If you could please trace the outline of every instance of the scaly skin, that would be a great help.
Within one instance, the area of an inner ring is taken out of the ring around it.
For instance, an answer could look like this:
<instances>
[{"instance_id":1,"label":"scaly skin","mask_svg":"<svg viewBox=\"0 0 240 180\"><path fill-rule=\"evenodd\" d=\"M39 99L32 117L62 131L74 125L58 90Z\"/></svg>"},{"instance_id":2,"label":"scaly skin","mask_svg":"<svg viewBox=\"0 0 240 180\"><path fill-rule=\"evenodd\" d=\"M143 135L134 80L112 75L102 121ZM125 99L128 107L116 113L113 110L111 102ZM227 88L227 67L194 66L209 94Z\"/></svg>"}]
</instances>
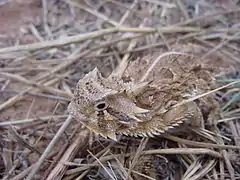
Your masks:
<instances>
[{"instance_id":1,"label":"scaly skin","mask_svg":"<svg viewBox=\"0 0 240 180\"><path fill-rule=\"evenodd\" d=\"M73 98L68 109L69 113L92 131L103 136L116 140L116 134L121 134L133 136L152 136L161 134L187 120L191 124L199 126L203 120L208 118L202 116L202 107L204 106L211 118L216 115L217 111L216 103L213 94L194 101L178 106L174 106L182 101L206 92L215 87L213 76L213 72L211 68L205 68L204 65L198 64L195 59L187 55L181 55L171 55L164 58L155 64L154 68L148 71L155 58L151 57L146 57L130 63L124 75L124 78L116 76L110 76L106 78L102 77L101 73L96 69L86 74L84 78L80 79L76 87ZM129 79L125 83L123 79Z\"/></svg>"}]
</instances>

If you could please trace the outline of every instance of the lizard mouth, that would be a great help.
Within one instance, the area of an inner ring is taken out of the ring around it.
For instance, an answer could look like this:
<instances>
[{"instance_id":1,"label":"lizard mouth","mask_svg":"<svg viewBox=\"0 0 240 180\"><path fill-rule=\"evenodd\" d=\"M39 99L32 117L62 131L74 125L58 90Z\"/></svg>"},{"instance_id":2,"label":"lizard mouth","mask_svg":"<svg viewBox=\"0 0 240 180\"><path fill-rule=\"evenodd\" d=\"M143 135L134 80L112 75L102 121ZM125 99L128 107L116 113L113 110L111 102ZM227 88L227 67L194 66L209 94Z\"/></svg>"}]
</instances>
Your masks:
<instances>
[{"instance_id":1,"label":"lizard mouth","mask_svg":"<svg viewBox=\"0 0 240 180\"><path fill-rule=\"evenodd\" d=\"M121 123L126 125L135 123L135 124L139 122L142 122L147 120L147 117L149 120L149 116L148 116L150 111L148 110L147 110L144 112L136 114L137 113L128 114L121 112L118 111L112 108L108 107L109 108L106 108L107 113L108 113L115 118Z\"/></svg>"}]
</instances>

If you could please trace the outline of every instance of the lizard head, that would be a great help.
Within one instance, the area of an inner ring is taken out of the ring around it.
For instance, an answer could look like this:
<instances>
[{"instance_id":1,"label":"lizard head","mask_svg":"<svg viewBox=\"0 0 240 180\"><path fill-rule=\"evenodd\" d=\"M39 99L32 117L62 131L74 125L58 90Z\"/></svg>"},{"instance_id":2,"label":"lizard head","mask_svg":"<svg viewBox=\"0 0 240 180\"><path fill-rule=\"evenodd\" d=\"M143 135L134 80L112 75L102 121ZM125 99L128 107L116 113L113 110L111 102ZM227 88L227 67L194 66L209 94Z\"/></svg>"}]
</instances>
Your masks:
<instances>
[{"instance_id":1,"label":"lizard head","mask_svg":"<svg viewBox=\"0 0 240 180\"><path fill-rule=\"evenodd\" d=\"M83 77L77 84L73 97L69 105L68 110L71 116L78 120L83 124L89 129L94 132L103 136L116 140L116 133L128 134L129 129L137 128L137 124L145 117L143 115L150 111L137 106L135 102L135 95L143 90L147 83L142 83L137 85L133 83L124 83L122 79L115 77L111 76L107 78L102 77L101 73L96 68L90 72Z\"/></svg>"}]
</instances>

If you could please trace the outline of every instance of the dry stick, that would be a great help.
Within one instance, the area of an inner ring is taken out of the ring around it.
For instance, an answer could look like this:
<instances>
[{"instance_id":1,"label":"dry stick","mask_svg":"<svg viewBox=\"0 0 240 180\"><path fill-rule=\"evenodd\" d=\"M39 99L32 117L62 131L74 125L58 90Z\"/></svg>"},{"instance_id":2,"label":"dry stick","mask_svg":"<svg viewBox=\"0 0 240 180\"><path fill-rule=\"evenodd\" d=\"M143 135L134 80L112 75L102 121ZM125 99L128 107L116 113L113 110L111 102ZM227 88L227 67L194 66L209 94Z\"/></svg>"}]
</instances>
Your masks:
<instances>
[{"instance_id":1,"label":"dry stick","mask_svg":"<svg viewBox=\"0 0 240 180\"><path fill-rule=\"evenodd\" d=\"M234 114L239 115L240 111L240 108L239 108L226 112L224 112L224 116L226 117L230 117L234 115Z\"/></svg>"},{"instance_id":2,"label":"dry stick","mask_svg":"<svg viewBox=\"0 0 240 180\"><path fill-rule=\"evenodd\" d=\"M23 94L28 91L32 90L34 88L29 88L25 90L21 93L11 98L4 102L5 103L0 104L0 111L2 111L4 109L9 107L15 103L23 99Z\"/></svg>"},{"instance_id":3,"label":"dry stick","mask_svg":"<svg viewBox=\"0 0 240 180\"><path fill-rule=\"evenodd\" d=\"M137 1L135 0L132 4L129 10L126 11L126 12L120 20L120 22L119 23L109 19L109 18L101 14L94 10L92 10L78 3L73 2L68 0L67 2L80 8L87 11L88 12L102 19L119 28L123 26L122 25L125 20L130 13L131 12L130 10L134 8L134 7L137 3ZM126 53L125 56L123 58L124 62L128 59L128 55ZM132 50L131 44L130 43L129 49ZM128 38L127 36L127 39L132 39L135 37L133 37ZM133 44L132 42L132 46L136 46ZM110 42L110 39L113 37L110 37L109 40ZM115 40L115 42L117 41L119 40ZM138 37L137 35L136 37ZM99 48L98 46L97 48Z\"/></svg>"},{"instance_id":4,"label":"dry stick","mask_svg":"<svg viewBox=\"0 0 240 180\"><path fill-rule=\"evenodd\" d=\"M172 148L168 149L159 149L142 151L141 156L145 155L164 154L176 154L189 155L187 154L196 155L208 155L213 157L222 159L222 155L216 151L204 148ZM135 155L135 152L131 152L133 153L128 153L111 155L100 157L99 160L103 163L107 161L109 161L113 159L123 157L127 157ZM66 174L69 175L77 173L80 171L82 171L90 168L89 166L85 167L81 167L69 170L68 171ZM96 164L97 166L99 165L97 164Z\"/></svg>"},{"instance_id":5,"label":"dry stick","mask_svg":"<svg viewBox=\"0 0 240 180\"><path fill-rule=\"evenodd\" d=\"M233 44L226 44L227 47L232 49L233 50L238 52L239 53L240 53L240 49Z\"/></svg>"},{"instance_id":6,"label":"dry stick","mask_svg":"<svg viewBox=\"0 0 240 180\"><path fill-rule=\"evenodd\" d=\"M66 173L66 175L74 174L75 173L79 173L77 172L85 170L77 179L79 180L83 178L85 175L83 174L87 174L89 170L87 170L91 167L85 168L86 166L81 170L79 170L79 168L74 169L70 170L69 169ZM96 154L95 157L98 157L103 156L107 153L108 153L110 148L116 144L116 141L111 142L106 148L105 148L101 151ZM93 163L96 163L96 159L94 162L93 160L95 159L90 159L89 161ZM68 172L70 171L71 173L69 174Z\"/></svg>"},{"instance_id":7,"label":"dry stick","mask_svg":"<svg viewBox=\"0 0 240 180\"><path fill-rule=\"evenodd\" d=\"M187 154L185 155L191 154L195 155L202 154L206 154L216 158L222 158L222 155L219 153L215 151L209 149L203 148L171 148L169 149L160 149L152 150L142 151L142 154L140 155L144 155L161 154ZM105 162L111 160L115 157L128 157L135 154L135 152L131 153L121 154L111 155L105 156L101 158L100 159L101 162Z\"/></svg>"},{"instance_id":8,"label":"dry stick","mask_svg":"<svg viewBox=\"0 0 240 180\"><path fill-rule=\"evenodd\" d=\"M58 118L56 119L61 118L65 118L69 115L60 115L52 116L53 115L49 116L41 117L26 119L20 120L16 120L10 121L0 122L0 127L12 125L16 125L20 124L31 123L35 121L48 121L49 119Z\"/></svg>"},{"instance_id":9,"label":"dry stick","mask_svg":"<svg viewBox=\"0 0 240 180\"><path fill-rule=\"evenodd\" d=\"M200 28L191 26L181 27L174 26L174 27L169 26L169 27L154 28L150 27L128 27L116 28L117 30L117 32L124 32L141 33L154 33L159 32L167 34L178 33L183 32L181 33L194 32L199 32L203 29Z\"/></svg>"},{"instance_id":10,"label":"dry stick","mask_svg":"<svg viewBox=\"0 0 240 180\"><path fill-rule=\"evenodd\" d=\"M150 180L156 180L156 179L149 176L141 173L137 171L133 170L132 171L133 173L145 178L145 179Z\"/></svg>"},{"instance_id":11,"label":"dry stick","mask_svg":"<svg viewBox=\"0 0 240 180\"><path fill-rule=\"evenodd\" d=\"M126 53L128 54L125 54L121 61L121 62L118 67L114 70L110 76L113 76L122 77L123 74L127 67L130 55L130 53ZM133 49L136 45L137 44L137 40L135 39L131 41L127 49L128 51Z\"/></svg>"},{"instance_id":12,"label":"dry stick","mask_svg":"<svg viewBox=\"0 0 240 180\"><path fill-rule=\"evenodd\" d=\"M21 163L19 158L15 159L17 160L14 160L13 164L15 165L13 166L12 166L10 170L9 170L7 175L4 177L3 176L3 180L8 180L10 175L14 172L15 172L15 170L18 166L19 168L20 163ZM25 155L25 157L31 153L31 150L27 149L24 151L21 152Z\"/></svg>"},{"instance_id":13,"label":"dry stick","mask_svg":"<svg viewBox=\"0 0 240 180\"><path fill-rule=\"evenodd\" d=\"M92 48L91 47L91 51L99 49L104 47L109 46L113 44L117 44L118 42L137 39L140 37L141 37L145 35L150 33L145 33L143 34L139 34L131 36L119 38L120 39L116 39L109 42L107 41L106 43L99 45L96 46ZM126 54L134 51L130 50L126 50L126 51L121 54ZM101 57L101 55L93 55L95 56L91 56L94 57ZM114 55L117 53L109 53L109 55ZM87 55L86 58L88 57Z\"/></svg>"},{"instance_id":14,"label":"dry stick","mask_svg":"<svg viewBox=\"0 0 240 180\"><path fill-rule=\"evenodd\" d=\"M27 118L25 119L28 119L30 115L34 105L36 101L36 97L35 96L32 100L31 104L27 111L28 111L25 117Z\"/></svg>"},{"instance_id":15,"label":"dry stick","mask_svg":"<svg viewBox=\"0 0 240 180\"><path fill-rule=\"evenodd\" d=\"M197 147L206 147L210 148L227 149L240 149L240 146L228 145L223 145L208 143L193 141L184 139L174 136L168 134L165 134L161 135L161 136L172 141L174 141L180 143L189 145Z\"/></svg>"},{"instance_id":16,"label":"dry stick","mask_svg":"<svg viewBox=\"0 0 240 180\"><path fill-rule=\"evenodd\" d=\"M167 39L164 35L164 34L160 32L158 32L159 36L163 39L162 40L167 48L167 50L169 50L170 52L171 48L170 44L169 44Z\"/></svg>"},{"instance_id":17,"label":"dry stick","mask_svg":"<svg viewBox=\"0 0 240 180\"><path fill-rule=\"evenodd\" d=\"M32 34L37 38L39 42L43 42L44 40L44 39L40 34L38 29L32 24L30 24L29 27Z\"/></svg>"},{"instance_id":18,"label":"dry stick","mask_svg":"<svg viewBox=\"0 0 240 180\"><path fill-rule=\"evenodd\" d=\"M14 173L12 172L15 172L16 168L20 165L20 160L18 162L13 164L11 167L12 168L8 170L7 174L5 174L5 176L0 180L9 180L10 178L8 177L12 176L10 175ZM19 159L21 158L17 158Z\"/></svg>"},{"instance_id":19,"label":"dry stick","mask_svg":"<svg viewBox=\"0 0 240 180\"><path fill-rule=\"evenodd\" d=\"M155 39L156 37L156 40L158 36L159 36L163 39L162 40L169 51L171 48L168 42L167 41L167 40L164 35L163 33L159 32L156 34L159 35L154 38ZM150 10L150 15L153 16L154 16L155 8L154 8ZM162 13L162 15L164 10L165 12L166 7L163 7Z\"/></svg>"},{"instance_id":20,"label":"dry stick","mask_svg":"<svg viewBox=\"0 0 240 180\"><path fill-rule=\"evenodd\" d=\"M54 94L58 96L62 96L64 97L71 98L73 95L61 90L51 87L49 87L45 85L29 80L20 75L7 73L1 73L0 71L0 75L2 75L16 81L18 81L24 84L39 88L40 89L47 92Z\"/></svg>"},{"instance_id":21,"label":"dry stick","mask_svg":"<svg viewBox=\"0 0 240 180\"><path fill-rule=\"evenodd\" d=\"M219 179L218 176L216 168L216 166L212 169L211 173L212 171L212 179L214 180L218 180ZM209 176L208 179L211 179Z\"/></svg>"},{"instance_id":22,"label":"dry stick","mask_svg":"<svg viewBox=\"0 0 240 180\"><path fill-rule=\"evenodd\" d=\"M227 151L226 150L222 150L221 152L225 161L226 166L231 178L231 180L235 180L236 179L235 176L235 169L233 167L229 158L229 155ZM223 141L222 137L217 137L218 144L219 143L221 144L219 145L224 145L224 141ZM218 131L220 131L215 125L214 129L215 133L221 133ZM223 179L222 175L221 178Z\"/></svg>"},{"instance_id":23,"label":"dry stick","mask_svg":"<svg viewBox=\"0 0 240 180\"><path fill-rule=\"evenodd\" d=\"M54 171L52 171L57 164L60 163L59 161L62 157L65 152L66 152L68 147L69 147L70 144L71 146L71 141L73 141L73 138L76 137L76 131L77 133L80 127L81 129L81 124L78 124L74 129L72 133L71 132L70 136L66 137L65 141L63 146L60 147L57 153L54 157L53 161L51 163L45 171L43 175L42 174L42 179L44 180ZM54 152L51 154L50 154L48 158L52 157L52 155ZM62 162L61 163L62 165Z\"/></svg>"},{"instance_id":24,"label":"dry stick","mask_svg":"<svg viewBox=\"0 0 240 180\"><path fill-rule=\"evenodd\" d=\"M95 157L88 149L88 153L99 163L108 175L112 180L115 180L115 178L110 174L106 168L97 157Z\"/></svg>"},{"instance_id":25,"label":"dry stick","mask_svg":"<svg viewBox=\"0 0 240 180\"><path fill-rule=\"evenodd\" d=\"M38 136L40 136L35 140L35 144L36 144L43 138L44 134L46 134L48 128L46 125L41 132ZM59 102L55 102L57 103L53 106L55 106L52 112L52 116L53 115L55 114L58 107L60 103ZM47 124L51 124L49 123L52 122L53 119L51 118L48 122Z\"/></svg>"},{"instance_id":26,"label":"dry stick","mask_svg":"<svg viewBox=\"0 0 240 180\"><path fill-rule=\"evenodd\" d=\"M194 158L193 160L195 161L191 162L191 164L186 166L187 165L185 165L187 168L183 175L183 177L181 178L189 180L188 179L194 174L198 172L196 171L199 171L201 167L200 158Z\"/></svg>"},{"instance_id":27,"label":"dry stick","mask_svg":"<svg viewBox=\"0 0 240 180\"><path fill-rule=\"evenodd\" d=\"M128 170L128 174L127 179L131 177L130 175L134 167L137 163L137 161L141 155L142 152L146 146L147 142L148 142L149 138L143 138L140 143L138 148L137 149L137 150L134 157Z\"/></svg>"},{"instance_id":28,"label":"dry stick","mask_svg":"<svg viewBox=\"0 0 240 180\"><path fill-rule=\"evenodd\" d=\"M207 166L202 169L204 170L202 170L198 173L197 173L190 178L186 178L189 180L195 180L203 178L211 169L212 171L212 168L216 165L217 161L214 159L215 160L211 160Z\"/></svg>"},{"instance_id":29,"label":"dry stick","mask_svg":"<svg viewBox=\"0 0 240 180\"><path fill-rule=\"evenodd\" d=\"M175 27L170 27L154 28L148 27L142 28L144 27L138 28L140 27L134 28L120 27L105 29L101 30L74 36L63 38L57 40L47 41L39 43L35 43L26 45L23 45L8 47L0 49L0 54L13 52L18 51L34 51L42 49L47 49L56 47L70 44L75 43L79 43L89 39L94 39L108 34L122 32L143 33L152 33L159 32L168 34L177 33L198 32L202 31L200 30L202 29L195 27L177 27L173 26Z\"/></svg>"},{"instance_id":30,"label":"dry stick","mask_svg":"<svg viewBox=\"0 0 240 180\"><path fill-rule=\"evenodd\" d=\"M130 14L131 13L132 13L134 8L137 4L137 0L134 0L134 1L130 7L124 14L121 18L119 24L122 25L126 19Z\"/></svg>"},{"instance_id":31,"label":"dry stick","mask_svg":"<svg viewBox=\"0 0 240 180\"><path fill-rule=\"evenodd\" d=\"M234 140L236 145L239 146L240 146L240 141L238 132L238 128L231 120L230 122L226 123L230 126L233 137L233 141ZM240 153L240 150L239 151Z\"/></svg>"},{"instance_id":32,"label":"dry stick","mask_svg":"<svg viewBox=\"0 0 240 180\"><path fill-rule=\"evenodd\" d=\"M124 14L121 18L119 22L119 24L117 24L117 27L123 26L122 25L126 19L132 11L131 11L135 6L137 4L137 0L134 0L134 1L130 7ZM121 38L116 40L111 41L113 42L114 41L116 42L117 41L121 42L119 40L127 38L125 39L127 40L131 40L135 39L135 37L137 38L142 36L143 34L139 35L135 35L124 37L124 36ZM108 38L109 42L112 38L113 40L113 35L112 35ZM116 52L114 52L113 55L116 56ZM100 53L96 53L96 55L100 55ZM102 51L101 49L99 52Z\"/></svg>"},{"instance_id":33,"label":"dry stick","mask_svg":"<svg viewBox=\"0 0 240 180\"><path fill-rule=\"evenodd\" d=\"M223 54L229 56L233 61L234 59L234 63L235 61L239 63L240 63L240 61L238 57L234 56L235 55L223 49L218 50ZM196 37L195 38L196 40L202 43L204 43L204 45L207 45L213 48L214 48L217 46L213 43L208 42L210 41L205 41L200 39Z\"/></svg>"},{"instance_id":34,"label":"dry stick","mask_svg":"<svg viewBox=\"0 0 240 180\"><path fill-rule=\"evenodd\" d=\"M18 159L14 161L12 161L12 152L10 155L10 152L7 152L7 151L4 147L1 153L2 158L4 159L4 163L5 171L3 178L0 180L7 180L11 179L9 178L15 171L18 166L19 168L20 163L21 165L20 160L20 158L16 158ZM14 150L11 151L13 152ZM7 153L9 154L4 154Z\"/></svg>"},{"instance_id":35,"label":"dry stick","mask_svg":"<svg viewBox=\"0 0 240 180\"><path fill-rule=\"evenodd\" d=\"M111 20L107 17L106 16L101 14L95 10L92 10L86 7L86 8L82 5L79 3L67 0L66 2L70 4L71 5L75 6L88 12L96 16L101 19L105 20L106 21L114 26L116 26L120 27L122 23L121 24L121 20L120 23L119 23L115 21ZM111 37L108 37L107 41L110 41L111 40L113 35L109 36ZM103 49L98 49L100 50L96 53L99 54L100 54Z\"/></svg>"},{"instance_id":36,"label":"dry stick","mask_svg":"<svg viewBox=\"0 0 240 180\"><path fill-rule=\"evenodd\" d=\"M191 34L191 32L185 35L182 35L176 38L172 38L167 40L166 43L167 44L169 44L175 42L175 43L181 41L179 40L183 40L191 38L196 36L204 32L204 30L202 31L196 32L192 32ZM133 52L137 52L139 51L146 50L160 46L164 45L164 42L160 42L160 43L153 44L142 46L144 47L140 47L133 50ZM161 34L163 35L162 32ZM159 33L160 35L160 32Z\"/></svg>"},{"instance_id":37,"label":"dry stick","mask_svg":"<svg viewBox=\"0 0 240 180\"><path fill-rule=\"evenodd\" d=\"M130 14L131 12L132 14L132 11L137 4L137 0L134 0L131 6L130 5L130 9L127 10L121 18L118 26L119 28L121 26ZM131 36L129 37L133 37L135 36ZM132 50L131 48L130 50Z\"/></svg>"},{"instance_id":38,"label":"dry stick","mask_svg":"<svg viewBox=\"0 0 240 180\"><path fill-rule=\"evenodd\" d=\"M225 135L217 134L209 130L201 128L197 130L198 129L192 128L189 129L198 135L205 137L206 139L211 141L214 142L215 142L215 138L213 137L218 136L225 140L229 142L231 141L231 139L224 136ZM232 147L234 147L233 145ZM229 149L231 149L230 147ZM239 147L240 149L240 146Z\"/></svg>"},{"instance_id":39,"label":"dry stick","mask_svg":"<svg viewBox=\"0 0 240 180\"><path fill-rule=\"evenodd\" d=\"M91 168L97 167L100 166L98 163L94 163L92 164L81 164L82 167L78 168L79 170L80 171L85 170ZM156 180L146 175L133 170L131 171L135 174L137 174L141 176L147 178L145 179ZM74 175L70 175L66 176L71 178L64 178L64 180L74 179L72 178L76 175L72 174ZM81 166L78 164L68 162L63 164L70 165L72 165ZM121 167L124 168L124 171L128 170L127 168ZM117 158L114 159L120 163ZM79 180L81 179L77 179L75 180ZM121 178L125 179L124 177ZM82 168L82 170L79 169Z\"/></svg>"},{"instance_id":40,"label":"dry stick","mask_svg":"<svg viewBox=\"0 0 240 180\"><path fill-rule=\"evenodd\" d=\"M19 72L34 71L34 72L41 71L45 71L50 69L46 67L14 67L12 68L0 68L0 72Z\"/></svg>"},{"instance_id":41,"label":"dry stick","mask_svg":"<svg viewBox=\"0 0 240 180\"><path fill-rule=\"evenodd\" d=\"M238 84L240 83L240 79L239 81L232 82L226 85L220 87L208 92L202 94L194 97L192 98L187 99L189 100L184 100L179 103L175 104L177 105L172 106L172 108L176 108L177 107L193 101L200 98L208 95L212 93L214 93L218 91L233 85Z\"/></svg>"},{"instance_id":42,"label":"dry stick","mask_svg":"<svg viewBox=\"0 0 240 180\"><path fill-rule=\"evenodd\" d=\"M240 32L236 33L228 39L221 42L216 46L208 52L201 57L200 60L202 60L206 58L208 56L215 52L219 49L223 47L225 45L230 41L240 34Z\"/></svg>"},{"instance_id":43,"label":"dry stick","mask_svg":"<svg viewBox=\"0 0 240 180\"><path fill-rule=\"evenodd\" d=\"M109 153L109 149L114 143L115 145L115 141L113 144L112 142L109 146L108 144L108 147L107 147L103 150L95 155L95 157L102 156L104 156ZM89 170L88 168L82 173L81 174L81 175L76 178L76 180L80 180L86 176ZM104 152L104 151L106 148L107 150ZM93 162L98 162L96 160ZM92 161L95 159L90 160Z\"/></svg>"},{"instance_id":44,"label":"dry stick","mask_svg":"<svg viewBox=\"0 0 240 180\"><path fill-rule=\"evenodd\" d=\"M20 146L24 147L30 150L39 154L40 156L41 154L41 153L38 149L31 145L24 139L23 140L23 136L22 138L20 134L19 136L19 133L15 130L13 126L9 126L9 131L14 138Z\"/></svg>"},{"instance_id":45,"label":"dry stick","mask_svg":"<svg viewBox=\"0 0 240 180\"><path fill-rule=\"evenodd\" d=\"M77 137L71 145L70 143L70 147L69 147L61 158L59 162L54 168L48 176L46 180L57 179L61 179L65 172L68 166L64 165L62 162L68 161L72 161L75 155L81 147L84 147L87 143L87 139L89 132L89 131L85 129L86 130L80 131L76 137Z\"/></svg>"},{"instance_id":46,"label":"dry stick","mask_svg":"<svg viewBox=\"0 0 240 180\"><path fill-rule=\"evenodd\" d=\"M12 105L23 98L23 95L24 93L34 89L35 88L30 87L32 88L28 88L22 92L22 93L15 96L11 98L4 102L5 103L0 104L0 111L4 110L3 109L8 107ZM57 80L54 80L50 81L44 84L45 85L50 85L55 83L56 81ZM32 79L36 81L39 80L41 79L34 78ZM39 82L42 83L44 82Z\"/></svg>"},{"instance_id":47,"label":"dry stick","mask_svg":"<svg viewBox=\"0 0 240 180\"><path fill-rule=\"evenodd\" d=\"M232 38L232 36L228 35L228 32L220 33L222 32L212 32L214 33L207 34L203 34L200 36L199 37L200 39L205 40L209 40L222 39L228 40L232 42L240 40L240 36L235 36L237 37ZM239 51L236 47L233 47L231 46L234 50ZM228 45L227 43L226 47ZM235 33L237 33L236 31Z\"/></svg>"},{"instance_id":48,"label":"dry stick","mask_svg":"<svg viewBox=\"0 0 240 180\"><path fill-rule=\"evenodd\" d=\"M147 45L140 47L134 49L129 51L127 50L119 53L119 54L123 54L137 52L146 50L156 48L154 47L162 46L167 44L172 43L176 41L176 38L172 39L170 39L165 42L162 42L154 44ZM87 56L84 58L91 58L106 57L111 56L116 54L114 53L104 53L106 54L96 55ZM190 33L184 36L179 37L177 40L183 40L187 38L190 38L195 36L200 33L199 32L197 33ZM122 39L123 40L132 39L142 36L143 35L136 35L138 36L133 37L135 36L123 38ZM118 42L122 40L121 39L119 39L118 41L117 39ZM161 34L158 32L161 36L162 32Z\"/></svg>"},{"instance_id":49,"label":"dry stick","mask_svg":"<svg viewBox=\"0 0 240 180\"><path fill-rule=\"evenodd\" d=\"M117 5L117 6L125 8L125 9L133 12L139 16L142 16L142 14L137 11L133 9L131 9L131 6L130 8L128 4L126 5L120 2L118 2L115 0L108 0L108 2L110 2Z\"/></svg>"},{"instance_id":50,"label":"dry stick","mask_svg":"<svg viewBox=\"0 0 240 180\"><path fill-rule=\"evenodd\" d=\"M120 177L121 175L122 179L126 179L128 173L127 172L125 167L124 169L124 164L123 166L124 162L119 162L121 161L116 158L113 159L116 161L117 165L119 168L121 172ZM113 154L110 152L113 156L115 154Z\"/></svg>"},{"instance_id":51,"label":"dry stick","mask_svg":"<svg viewBox=\"0 0 240 180\"><path fill-rule=\"evenodd\" d=\"M24 179L24 178L31 170L35 165L36 164L33 164L26 169L21 172L17 175L13 177L11 177L11 180L20 180Z\"/></svg>"},{"instance_id":52,"label":"dry stick","mask_svg":"<svg viewBox=\"0 0 240 180\"><path fill-rule=\"evenodd\" d=\"M222 151L222 155L225 161L227 169L230 175L231 179L232 180L236 180L235 175L235 171L230 161L229 156L229 155L226 150L222 150L221 153ZM220 144L223 145L224 145L224 142L222 138L220 137L216 137L219 139L217 139ZM219 131L216 126L215 128L217 132L217 133L221 133L217 131Z\"/></svg>"},{"instance_id":53,"label":"dry stick","mask_svg":"<svg viewBox=\"0 0 240 180\"><path fill-rule=\"evenodd\" d=\"M119 24L119 23L115 21L110 19L104 15L94 9L91 9L86 6L85 6L82 4L69 0L65 0L65 2L73 6L78 7L78 8L88 12L105 21L109 23L114 26L118 26Z\"/></svg>"},{"instance_id":54,"label":"dry stick","mask_svg":"<svg viewBox=\"0 0 240 180\"><path fill-rule=\"evenodd\" d=\"M223 165L225 165L224 162L225 161L221 161L219 162L220 176L220 180L225 180L225 166Z\"/></svg>"},{"instance_id":55,"label":"dry stick","mask_svg":"<svg viewBox=\"0 0 240 180\"><path fill-rule=\"evenodd\" d=\"M40 93L28 92L20 90L7 90L9 89L1 91L0 92L1 93L7 93L20 94L24 94L32 96L44 98L49 99L57 100L62 101L66 101L68 102L72 99L68 98L62 97L54 95L47 94L43 93Z\"/></svg>"},{"instance_id":56,"label":"dry stick","mask_svg":"<svg viewBox=\"0 0 240 180\"><path fill-rule=\"evenodd\" d=\"M58 140L67 128L71 122L73 117L69 116L68 117L66 120L62 125L58 131L49 144L45 150L42 155L36 163L34 167L31 171L29 175L27 176L26 180L30 180L33 179L34 176L40 168L40 167L46 158L47 156L51 151L57 142Z\"/></svg>"},{"instance_id":57,"label":"dry stick","mask_svg":"<svg viewBox=\"0 0 240 180\"><path fill-rule=\"evenodd\" d=\"M120 52L115 52L105 53L97 55L91 55L84 57L87 59L97 58L106 57L113 56L117 54L124 55L122 54L137 52L141 51L146 49L147 51L150 47L151 49L151 46L147 46L146 48L145 46L142 48L136 48L132 50L129 50L128 52L128 50ZM140 35L133 36L129 37L125 37L121 39L133 39L144 36L142 34ZM165 44L163 43L154 44L157 46L161 46ZM119 40L117 40L119 43L120 38ZM103 45L99 45L99 47L101 46ZM174 40L170 41L173 42L173 41ZM116 41L115 39L114 41Z\"/></svg>"},{"instance_id":58,"label":"dry stick","mask_svg":"<svg viewBox=\"0 0 240 180\"><path fill-rule=\"evenodd\" d=\"M113 76L122 77L128 65L129 61L130 53L126 53L128 54L125 54L121 61L121 62L115 70L111 73L110 77ZM137 44L137 39L133 39L130 43L127 49L127 51L129 51L133 49ZM142 24L139 25L140 29L144 24L146 19L144 19Z\"/></svg>"},{"instance_id":59,"label":"dry stick","mask_svg":"<svg viewBox=\"0 0 240 180\"><path fill-rule=\"evenodd\" d=\"M47 0L42 0L42 4L43 18L44 29L46 34L51 37L52 37L52 33L48 25L48 18L47 20L48 13L47 4Z\"/></svg>"},{"instance_id":60,"label":"dry stick","mask_svg":"<svg viewBox=\"0 0 240 180\"><path fill-rule=\"evenodd\" d=\"M108 28L110 29L105 29L88 33L77 35L69 37L63 38L57 40L47 41L39 43L35 43L31 44L23 45L8 47L0 49L0 54L13 52L16 51L34 51L42 49L51 48L66 45L74 43L79 43L89 39L93 39L96 38L112 33L117 32L118 29L116 28Z\"/></svg>"},{"instance_id":61,"label":"dry stick","mask_svg":"<svg viewBox=\"0 0 240 180\"><path fill-rule=\"evenodd\" d=\"M159 5L163 7L164 8L175 8L176 7L175 4L171 3L163 2L164 1L152 0L140 0L143 1L148 1L146 2L151 3Z\"/></svg>"},{"instance_id":62,"label":"dry stick","mask_svg":"<svg viewBox=\"0 0 240 180\"><path fill-rule=\"evenodd\" d=\"M237 9L233 9L222 12L215 12L211 14L201 15L203 16L197 16L197 17L193 19L189 19L183 22L178 23L173 25L174 26L180 26L185 25L196 22L197 21L199 21L205 19L211 18L211 19L215 16L227 14L231 13L238 12L240 11L240 8L235 8Z\"/></svg>"},{"instance_id":63,"label":"dry stick","mask_svg":"<svg viewBox=\"0 0 240 180\"><path fill-rule=\"evenodd\" d=\"M188 20L189 18L189 16L185 6L182 2L181 0L175 0L177 4L182 12L185 19Z\"/></svg>"},{"instance_id":64,"label":"dry stick","mask_svg":"<svg viewBox=\"0 0 240 180\"><path fill-rule=\"evenodd\" d=\"M219 123L231 121L235 120L240 119L240 116L233 116L235 117L226 118L222 118L224 119L217 120L217 123Z\"/></svg>"},{"instance_id":65,"label":"dry stick","mask_svg":"<svg viewBox=\"0 0 240 180\"><path fill-rule=\"evenodd\" d=\"M19 101L23 99L23 95L26 93L24 92L27 92L35 89L31 87L23 91L23 93L21 93L11 98L4 102L5 103L0 104L0 111L1 111L6 108L7 108ZM45 83L43 84L47 86L54 84L59 80L57 79L55 79ZM44 81L39 82L41 83ZM68 74L67 72L66 74Z\"/></svg>"}]
</instances>

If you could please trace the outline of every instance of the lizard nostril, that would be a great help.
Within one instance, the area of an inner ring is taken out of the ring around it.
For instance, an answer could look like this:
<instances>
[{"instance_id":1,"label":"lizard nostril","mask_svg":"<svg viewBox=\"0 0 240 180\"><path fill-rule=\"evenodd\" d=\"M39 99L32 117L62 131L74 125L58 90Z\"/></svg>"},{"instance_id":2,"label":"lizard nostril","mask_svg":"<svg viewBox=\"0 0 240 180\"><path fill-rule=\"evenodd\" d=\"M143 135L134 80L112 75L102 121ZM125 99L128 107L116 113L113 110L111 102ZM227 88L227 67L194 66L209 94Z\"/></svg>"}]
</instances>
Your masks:
<instances>
[{"instance_id":1,"label":"lizard nostril","mask_svg":"<svg viewBox=\"0 0 240 180\"><path fill-rule=\"evenodd\" d=\"M98 102L95 106L95 110L100 111L101 111L105 110L108 106L106 102L102 101L100 102Z\"/></svg>"}]
</instances>

